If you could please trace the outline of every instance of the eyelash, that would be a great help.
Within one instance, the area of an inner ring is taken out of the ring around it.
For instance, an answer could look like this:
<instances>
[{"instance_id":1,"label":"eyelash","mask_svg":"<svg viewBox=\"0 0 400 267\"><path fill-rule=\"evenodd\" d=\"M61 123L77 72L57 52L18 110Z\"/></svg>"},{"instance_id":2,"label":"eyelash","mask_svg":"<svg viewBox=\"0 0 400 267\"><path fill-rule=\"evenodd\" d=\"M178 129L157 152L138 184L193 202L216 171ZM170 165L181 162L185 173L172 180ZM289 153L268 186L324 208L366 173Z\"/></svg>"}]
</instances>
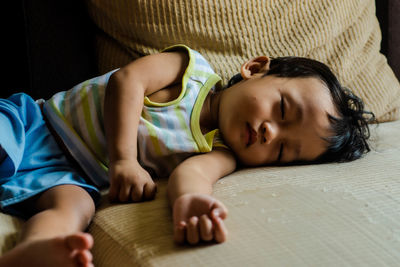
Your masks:
<instances>
[{"instance_id":1,"label":"eyelash","mask_svg":"<svg viewBox=\"0 0 400 267\"><path fill-rule=\"evenodd\" d=\"M284 120L285 116L285 109L284 102L284 98L281 94L280 111L281 109L281 119ZM282 157L283 151L283 143L281 143L280 146L280 148L278 156L278 162L280 162Z\"/></svg>"},{"instance_id":2,"label":"eyelash","mask_svg":"<svg viewBox=\"0 0 400 267\"><path fill-rule=\"evenodd\" d=\"M280 162L282 157L283 149L283 143L281 143L280 146L280 148L277 161Z\"/></svg>"}]
</instances>

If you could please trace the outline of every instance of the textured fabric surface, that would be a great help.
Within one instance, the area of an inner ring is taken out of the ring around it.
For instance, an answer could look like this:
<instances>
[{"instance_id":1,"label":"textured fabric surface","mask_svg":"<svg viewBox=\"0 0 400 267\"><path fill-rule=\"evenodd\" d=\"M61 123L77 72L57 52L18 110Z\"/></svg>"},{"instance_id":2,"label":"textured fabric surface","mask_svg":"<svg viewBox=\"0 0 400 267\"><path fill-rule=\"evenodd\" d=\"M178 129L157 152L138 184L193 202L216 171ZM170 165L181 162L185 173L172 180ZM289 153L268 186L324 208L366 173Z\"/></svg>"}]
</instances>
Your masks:
<instances>
[{"instance_id":1,"label":"textured fabric surface","mask_svg":"<svg viewBox=\"0 0 400 267\"><path fill-rule=\"evenodd\" d=\"M5 213L0 213L0 255L1 255L16 245L18 240L20 231L23 224L23 220L19 219L19 218L4 214Z\"/></svg>"},{"instance_id":2,"label":"textured fabric surface","mask_svg":"<svg viewBox=\"0 0 400 267\"><path fill-rule=\"evenodd\" d=\"M159 190L156 200L147 203L109 206L106 202L98 212L90 228L97 241L94 248L96 266L109 266L117 259L124 267L134 263L143 266L240 266L246 265L296 266L303 265L336 266L339 262L345 265L395 265L399 260L400 216L398 212L400 197L400 183L398 179L400 172L400 122L382 124L377 129L380 140L374 143L374 151L361 160L346 164L315 165L278 168L263 168L243 170L235 173L221 180L215 187L214 193L228 206L230 213L226 223L230 231L229 241L221 245L193 247L178 247L173 244L170 211L166 200L165 181L159 182Z\"/></svg>"},{"instance_id":3,"label":"textured fabric surface","mask_svg":"<svg viewBox=\"0 0 400 267\"><path fill-rule=\"evenodd\" d=\"M291 55L310 57L321 61L332 67L344 85L352 89L365 100L368 108L373 111L381 121L393 120L400 117L400 86L384 56L379 53L381 34L375 14L375 4L373 0L301 0L287 1L279 0L257 1L217 1L205 0L201 1L123 0L110 1L102 0L87 0L90 14L94 21L103 31L98 40L99 66L101 73L122 65L137 57L157 52L164 47L177 43L183 43L198 51L208 59L216 72L222 76L224 83L239 70L240 65L252 57L265 54L273 57Z\"/></svg>"},{"instance_id":4,"label":"textured fabric surface","mask_svg":"<svg viewBox=\"0 0 400 267\"><path fill-rule=\"evenodd\" d=\"M176 246L172 240L172 221L166 194L166 180L159 181L156 199L152 201L134 204L110 205L105 196L88 230L96 239L93 250L95 266L283 266L396 266L400 260L400 179L400 121L381 124L373 130L374 141L372 146L374 150L361 159L350 163L283 167L258 168L241 170L226 177L219 181L214 188L214 194L228 206L229 214L226 223L229 230L228 241L220 245L184 246ZM0 251L4 253L15 244L22 221L0 213Z\"/></svg>"},{"instance_id":5,"label":"textured fabric surface","mask_svg":"<svg viewBox=\"0 0 400 267\"><path fill-rule=\"evenodd\" d=\"M195 247L174 245L172 238L172 221L166 195L166 181L160 181L156 199L150 202L135 204L109 205L106 200L96 215L89 231L95 236L96 243L93 250L96 266L122 266L206 266L336 266L340 265L359 266L393 266L400 262L400 215L399 211L400 193L400 121L380 125L374 132L373 151L362 159L351 163L247 169L239 171L220 180L215 186L214 194L226 204L229 210L229 215L226 224L230 232L227 242L219 245L199 246Z\"/></svg>"}]
</instances>

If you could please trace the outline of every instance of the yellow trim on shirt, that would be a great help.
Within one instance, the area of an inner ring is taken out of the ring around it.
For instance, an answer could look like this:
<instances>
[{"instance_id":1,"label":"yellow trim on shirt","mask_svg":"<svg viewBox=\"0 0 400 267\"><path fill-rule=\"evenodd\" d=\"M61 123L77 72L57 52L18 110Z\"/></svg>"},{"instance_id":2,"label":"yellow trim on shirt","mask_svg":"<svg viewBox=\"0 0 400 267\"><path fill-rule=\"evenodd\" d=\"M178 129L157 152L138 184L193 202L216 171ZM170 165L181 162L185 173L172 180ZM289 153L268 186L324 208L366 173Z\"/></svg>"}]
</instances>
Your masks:
<instances>
[{"instance_id":1,"label":"yellow trim on shirt","mask_svg":"<svg viewBox=\"0 0 400 267\"><path fill-rule=\"evenodd\" d=\"M210 152L212 149L212 142L209 144L204 136L201 131L200 124L200 114L205 100L210 90L215 84L221 80L219 76L213 73L201 88L195 103L194 106L191 117L191 128L193 136L198 146L200 152Z\"/></svg>"},{"instance_id":2,"label":"yellow trim on shirt","mask_svg":"<svg viewBox=\"0 0 400 267\"><path fill-rule=\"evenodd\" d=\"M185 96L188 81L192 74L194 69L195 63L195 56L190 48L184 45L179 44L177 45L171 46L161 51L163 52L176 51L180 50L184 50L188 53L189 59L188 65L182 77L182 88L179 96L175 99L171 101L163 103L154 102L150 100L147 96L145 96L144 101L144 105L151 107L163 107L173 105L181 101L181 99Z\"/></svg>"}]
</instances>

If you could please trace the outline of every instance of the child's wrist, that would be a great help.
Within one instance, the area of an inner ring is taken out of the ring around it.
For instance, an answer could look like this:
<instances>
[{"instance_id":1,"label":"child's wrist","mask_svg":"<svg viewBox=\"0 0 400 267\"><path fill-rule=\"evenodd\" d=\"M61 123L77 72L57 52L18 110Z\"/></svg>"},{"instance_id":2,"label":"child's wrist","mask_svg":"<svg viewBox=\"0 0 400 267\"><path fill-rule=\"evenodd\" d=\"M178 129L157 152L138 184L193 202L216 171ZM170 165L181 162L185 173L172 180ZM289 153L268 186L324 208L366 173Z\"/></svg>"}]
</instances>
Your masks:
<instances>
[{"instance_id":1,"label":"child's wrist","mask_svg":"<svg viewBox=\"0 0 400 267\"><path fill-rule=\"evenodd\" d=\"M172 198L170 203L171 203L171 207L174 209L175 208L177 203L184 203L195 193L184 193L179 195L178 195Z\"/></svg>"},{"instance_id":2,"label":"child's wrist","mask_svg":"<svg viewBox=\"0 0 400 267\"><path fill-rule=\"evenodd\" d=\"M116 157L114 158L109 160L109 165L121 164L119 163L123 162L128 162L135 163L139 164L139 163L136 157Z\"/></svg>"}]
</instances>

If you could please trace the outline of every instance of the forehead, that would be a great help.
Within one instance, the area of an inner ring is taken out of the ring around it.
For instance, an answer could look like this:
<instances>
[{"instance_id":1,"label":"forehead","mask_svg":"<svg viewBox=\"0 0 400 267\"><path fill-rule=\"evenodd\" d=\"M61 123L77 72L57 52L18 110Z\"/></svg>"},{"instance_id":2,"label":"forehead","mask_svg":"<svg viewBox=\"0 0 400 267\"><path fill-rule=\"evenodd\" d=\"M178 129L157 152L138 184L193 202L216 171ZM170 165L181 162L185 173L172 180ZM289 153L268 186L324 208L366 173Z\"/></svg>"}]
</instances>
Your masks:
<instances>
[{"instance_id":1,"label":"forehead","mask_svg":"<svg viewBox=\"0 0 400 267\"><path fill-rule=\"evenodd\" d=\"M328 96L330 95L329 90L326 85L323 81L315 77L280 77L272 75L270 76L265 76L265 78L269 78L270 82L279 86L290 89L293 89L300 92L305 93L311 92L315 93L324 94L324 93Z\"/></svg>"},{"instance_id":2,"label":"forehead","mask_svg":"<svg viewBox=\"0 0 400 267\"><path fill-rule=\"evenodd\" d=\"M303 114L297 123L299 128L298 131L292 133L292 138L295 139L297 138L302 147L299 157L300 160L313 160L315 159L326 151L328 144L323 138L326 138L332 135L331 127L328 114L336 116L336 110L329 90L323 82L316 78L291 78L282 81L282 90L285 95L292 100L292 108L296 110L296 113Z\"/></svg>"},{"instance_id":3,"label":"forehead","mask_svg":"<svg viewBox=\"0 0 400 267\"><path fill-rule=\"evenodd\" d=\"M302 96L305 100L313 102L317 100L319 101L323 101L322 105L326 107L333 104L330 92L328 88L324 82L317 78L311 77L305 78L293 78L287 79L286 83L289 88L291 87L296 90L292 93L296 93Z\"/></svg>"},{"instance_id":4,"label":"forehead","mask_svg":"<svg viewBox=\"0 0 400 267\"><path fill-rule=\"evenodd\" d=\"M287 94L291 98L306 111L314 114L315 112L329 114L333 115L337 113L333 102L331 94L328 88L324 82L317 78L311 77L307 77L305 78L277 78L276 81L278 90L282 91L283 94Z\"/></svg>"}]
</instances>

